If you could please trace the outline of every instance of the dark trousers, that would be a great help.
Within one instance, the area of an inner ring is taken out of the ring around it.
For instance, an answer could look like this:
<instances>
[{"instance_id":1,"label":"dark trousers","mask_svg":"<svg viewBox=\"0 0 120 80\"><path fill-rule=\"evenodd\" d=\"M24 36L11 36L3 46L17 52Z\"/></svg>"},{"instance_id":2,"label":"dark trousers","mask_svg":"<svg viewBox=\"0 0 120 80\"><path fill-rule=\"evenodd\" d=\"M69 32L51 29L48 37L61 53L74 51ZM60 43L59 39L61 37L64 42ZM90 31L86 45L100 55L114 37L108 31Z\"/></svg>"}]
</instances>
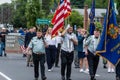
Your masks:
<instances>
[{"instance_id":1,"label":"dark trousers","mask_svg":"<svg viewBox=\"0 0 120 80\"><path fill-rule=\"evenodd\" d=\"M57 49L57 51L55 61L55 66L58 66L59 60L60 51L61 47L61 44L59 42Z\"/></svg>"},{"instance_id":2,"label":"dark trousers","mask_svg":"<svg viewBox=\"0 0 120 80\"><path fill-rule=\"evenodd\" d=\"M45 61L45 54L39 54L41 55L37 54L34 54L33 52L33 56L34 70L34 77L37 78L39 77L39 63L40 61L40 66L41 74L41 78L45 77L45 65L44 67Z\"/></svg>"},{"instance_id":3,"label":"dark trousers","mask_svg":"<svg viewBox=\"0 0 120 80\"><path fill-rule=\"evenodd\" d=\"M0 56L2 56L3 52L3 44L4 43L0 42Z\"/></svg>"},{"instance_id":4,"label":"dark trousers","mask_svg":"<svg viewBox=\"0 0 120 80\"><path fill-rule=\"evenodd\" d=\"M120 61L119 61L116 67L116 78L119 78L119 79L116 80L120 80L120 65Z\"/></svg>"},{"instance_id":5,"label":"dark trousers","mask_svg":"<svg viewBox=\"0 0 120 80\"><path fill-rule=\"evenodd\" d=\"M79 64L78 51L76 50L74 50L74 62L75 68L79 68Z\"/></svg>"},{"instance_id":6,"label":"dark trousers","mask_svg":"<svg viewBox=\"0 0 120 80\"><path fill-rule=\"evenodd\" d=\"M46 50L46 55L47 61L48 69L51 69L53 66L55 62L56 51L56 47L52 45L49 45L48 49L47 47Z\"/></svg>"},{"instance_id":7,"label":"dark trousers","mask_svg":"<svg viewBox=\"0 0 120 80\"><path fill-rule=\"evenodd\" d=\"M96 73L99 61L99 56L97 55L95 55L88 50L88 54L87 57L88 61L89 69L90 76L94 78Z\"/></svg>"},{"instance_id":8,"label":"dark trousers","mask_svg":"<svg viewBox=\"0 0 120 80\"><path fill-rule=\"evenodd\" d=\"M63 77L65 76L65 71L66 71L66 78L69 79L71 77L71 66L72 66L73 58L74 58L74 52L73 51L70 53L63 50L61 50L61 75ZM67 71L66 70L67 70Z\"/></svg>"}]
</instances>

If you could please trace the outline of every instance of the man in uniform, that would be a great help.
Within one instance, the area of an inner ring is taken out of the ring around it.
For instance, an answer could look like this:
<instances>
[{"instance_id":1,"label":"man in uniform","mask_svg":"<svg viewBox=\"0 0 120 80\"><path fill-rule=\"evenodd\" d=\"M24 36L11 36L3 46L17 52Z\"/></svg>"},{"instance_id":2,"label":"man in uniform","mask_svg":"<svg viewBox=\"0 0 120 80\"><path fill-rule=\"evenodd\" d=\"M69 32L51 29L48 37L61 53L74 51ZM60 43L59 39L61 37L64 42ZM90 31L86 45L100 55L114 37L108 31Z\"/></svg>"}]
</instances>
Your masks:
<instances>
[{"instance_id":1,"label":"man in uniform","mask_svg":"<svg viewBox=\"0 0 120 80\"><path fill-rule=\"evenodd\" d=\"M71 77L71 68L74 56L74 45L77 45L78 43L76 35L73 33L73 29L72 26L71 28L69 24L66 29L65 29L61 35L63 38L61 48L61 72L62 80L65 80L65 71L66 73L66 80L72 80L70 79Z\"/></svg>"},{"instance_id":2,"label":"man in uniform","mask_svg":"<svg viewBox=\"0 0 120 80\"><path fill-rule=\"evenodd\" d=\"M85 43L86 48L87 46L87 51L86 49L85 53L87 56L89 68L89 72L91 79L89 80L96 80L95 77L95 76L97 69L99 61L99 56L95 54L98 43L100 34L100 31L97 27L94 32L94 35L89 36Z\"/></svg>"},{"instance_id":3,"label":"man in uniform","mask_svg":"<svg viewBox=\"0 0 120 80\"><path fill-rule=\"evenodd\" d=\"M46 80L45 71L45 65L44 67L45 61L45 46L46 44L42 36L42 33L40 29L39 30L38 28L37 33L36 35L38 36L33 37L29 45L28 46L27 51L29 51L29 49L32 49L33 60L34 66L34 74L35 80L38 80L39 74L39 61L40 63L41 75L41 79L44 80Z\"/></svg>"}]
</instances>

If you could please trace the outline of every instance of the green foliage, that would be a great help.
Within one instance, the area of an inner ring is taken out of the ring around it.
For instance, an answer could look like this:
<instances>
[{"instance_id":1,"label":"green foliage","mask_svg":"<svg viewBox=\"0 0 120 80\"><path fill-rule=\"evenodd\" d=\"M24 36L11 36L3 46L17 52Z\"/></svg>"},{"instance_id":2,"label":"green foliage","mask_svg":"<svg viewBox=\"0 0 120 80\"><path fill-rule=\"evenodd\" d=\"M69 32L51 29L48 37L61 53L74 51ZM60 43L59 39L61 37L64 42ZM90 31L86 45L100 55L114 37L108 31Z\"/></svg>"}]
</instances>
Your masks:
<instances>
[{"instance_id":1,"label":"green foliage","mask_svg":"<svg viewBox=\"0 0 120 80\"><path fill-rule=\"evenodd\" d=\"M120 25L120 1L118 0L116 0L118 13L119 13L117 16L117 20L119 25Z\"/></svg>"},{"instance_id":2,"label":"green foliage","mask_svg":"<svg viewBox=\"0 0 120 80\"><path fill-rule=\"evenodd\" d=\"M26 7L25 16L27 20L27 25L28 27L33 26L37 25L35 23L35 22L37 18L39 18L40 8L39 4L40 6L39 0L34 0L32 1L27 2ZM37 3L37 4L36 5L36 3Z\"/></svg>"},{"instance_id":3,"label":"green foliage","mask_svg":"<svg viewBox=\"0 0 120 80\"><path fill-rule=\"evenodd\" d=\"M72 11L72 13L70 17L69 16L70 24L72 24L74 27L74 25L79 26L83 26L83 16L81 15L76 11Z\"/></svg>"},{"instance_id":4,"label":"green foliage","mask_svg":"<svg viewBox=\"0 0 120 80\"><path fill-rule=\"evenodd\" d=\"M13 12L14 16L13 14L13 20L12 20L14 27L26 27L26 23L27 23L25 15L25 8L27 0L17 0L13 2L12 1L13 8ZM15 9L15 7L16 7L16 8Z\"/></svg>"},{"instance_id":5,"label":"green foliage","mask_svg":"<svg viewBox=\"0 0 120 80\"><path fill-rule=\"evenodd\" d=\"M28 27L36 25L35 22L37 18L42 18L51 20L53 16L53 14L50 14L50 10L53 9L54 11L57 7L60 0L10 0L13 2L8 6L10 6L9 9L10 7L10 12L6 12L12 15L6 17L9 17L4 21L7 22L11 23L15 26L13 27L26 27L26 26ZM73 11L69 19L69 21L72 25L83 26L83 17L77 12ZM72 7L77 8L83 8L83 7L86 3L90 9L91 7L92 0L70 0L71 2L71 7L74 8ZM95 0L96 2L96 8L107 8L108 4L108 0ZM119 0L114 0L117 4L117 9L120 15L120 3L120 1ZM119 14L118 16L117 14L117 20L120 25L120 16ZM1 9L1 4L0 6L0 11ZM42 4L39 2L42 1ZM15 6L16 4L16 8L15 10ZM7 13L3 14L6 15L6 14Z\"/></svg>"},{"instance_id":6,"label":"green foliage","mask_svg":"<svg viewBox=\"0 0 120 80\"><path fill-rule=\"evenodd\" d=\"M52 9L54 2L54 0L42 0L42 8L45 12L45 16L47 16L50 12L51 8Z\"/></svg>"},{"instance_id":7,"label":"green foliage","mask_svg":"<svg viewBox=\"0 0 120 80\"><path fill-rule=\"evenodd\" d=\"M95 0L95 7L98 8L107 8L108 2L108 0ZM89 9L91 7L92 1L93 0L85 0L84 4L87 5L88 5ZM102 4L102 5L101 6L101 4Z\"/></svg>"},{"instance_id":8,"label":"green foliage","mask_svg":"<svg viewBox=\"0 0 120 80\"><path fill-rule=\"evenodd\" d=\"M48 10L43 10L47 8L47 6L44 6L44 8L42 7L41 7L43 4L40 3L40 0L33 0L27 3L27 5L26 5L26 14L25 14L27 19L27 25L29 28L30 26L35 26L36 25L36 19L40 18L40 19L43 19L44 18L44 19L47 19L47 17L49 15L49 11ZM46 3L48 3L48 1ZM44 2L43 2L44 3ZM45 5L45 4L44 4ZM47 5L47 4L46 5Z\"/></svg>"},{"instance_id":9,"label":"green foliage","mask_svg":"<svg viewBox=\"0 0 120 80\"><path fill-rule=\"evenodd\" d=\"M95 27L99 29L100 30L104 29L103 28L101 23L99 22L95 22Z\"/></svg>"},{"instance_id":10,"label":"green foliage","mask_svg":"<svg viewBox=\"0 0 120 80\"><path fill-rule=\"evenodd\" d=\"M71 0L71 6L75 8L83 8L84 6L83 2L84 4L84 0Z\"/></svg>"},{"instance_id":11,"label":"green foliage","mask_svg":"<svg viewBox=\"0 0 120 80\"><path fill-rule=\"evenodd\" d=\"M5 3L1 5L0 6L0 23L9 24L7 23L11 24L12 14L12 8L11 4Z\"/></svg>"}]
</instances>

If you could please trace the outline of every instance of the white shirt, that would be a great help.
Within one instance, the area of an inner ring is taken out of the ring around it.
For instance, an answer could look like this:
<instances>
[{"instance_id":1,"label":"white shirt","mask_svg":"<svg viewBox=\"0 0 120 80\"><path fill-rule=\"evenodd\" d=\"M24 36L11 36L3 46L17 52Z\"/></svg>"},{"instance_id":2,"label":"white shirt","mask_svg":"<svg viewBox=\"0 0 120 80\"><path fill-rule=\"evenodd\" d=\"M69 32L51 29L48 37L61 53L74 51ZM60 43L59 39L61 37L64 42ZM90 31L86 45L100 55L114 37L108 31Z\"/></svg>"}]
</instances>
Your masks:
<instances>
[{"instance_id":1,"label":"white shirt","mask_svg":"<svg viewBox=\"0 0 120 80\"><path fill-rule=\"evenodd\" d=\"M70 52L74 51L74 44L70 39L72 38L76 40L77 40L77 38L75 34L73 32L71 35L67 33L66 33L63 38L61 48L62 50Z\"/></svg>"},{"instance_id":2,"label":"white shirt","mask_svg":"<svg viewBox=\"0 0 120 80\"><path fill-rule=\"evenodd\" d=\"M58 35L59 36L56 36L57 48L58 46L59 45L57 44L62 43L62 37Z\"/></svg>"},{"instance_id":3,"label":"white shirt","mask_svg":"<svg viewBox=\"0 0 120 80\"><path fill-rule=\"evenodd\" d=\"M47 35L47 37L45 34L45 41L47 44L48 45L55 45L56 47L57 42L56 37L52 38L51 39L51 35Z\"/></svg>"}]
</instances>

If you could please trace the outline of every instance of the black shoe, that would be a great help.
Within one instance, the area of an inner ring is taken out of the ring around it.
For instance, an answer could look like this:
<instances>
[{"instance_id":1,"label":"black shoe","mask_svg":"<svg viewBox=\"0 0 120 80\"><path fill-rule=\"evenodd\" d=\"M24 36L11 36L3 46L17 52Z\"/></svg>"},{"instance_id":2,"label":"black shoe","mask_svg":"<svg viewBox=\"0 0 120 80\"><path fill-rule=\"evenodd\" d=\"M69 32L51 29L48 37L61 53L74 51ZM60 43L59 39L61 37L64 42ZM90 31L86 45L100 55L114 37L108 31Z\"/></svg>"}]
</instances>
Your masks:
<instances>
[{"instance_id":1,"label":"black shoe","mask_svg":"<svg viewBox=\"0 0 120 80\"><path fill-rule=\"evenodd\" d=\"M23 57L26 57L26 54L23 54Z\"/></svg>"},{"instance_id":2,"label":"black shoe","mask_svg":"<svg viewBox=\"0 0 120 80\"><path fill-rule=\"evenodd\" d=\"M107 68L105 64L103 67L105 70Z\"/></svg>"},{"instance_id":3,"label":"black shoe","mask_svg":"<svg viewBox=\"0 0 120 80\"><path fill-rule=\"evenodd\" d=\"M97 80L93 77L92 76L90 80Z\"/></svg>"},{"instance_id":4,"label":"black shoe","mask_svg":"<svg viewBox=\"0 0 120 80\"><path fill-rule=\"evenodd\" d=\"M73 80L69 78L70 79L65 79L68 80Z\"/></svg>"},{"instance_id":5,"label":"black shoe","mask_svg":"<svg viewBox=\"0 0 120 80\"><path fill-rule=\"evenodd\" d=\"M91 78L90 80L97 80L95 78Z\"/></svg>"},{"instance_id":6,"label":"black shoe","mask_svg":"<svg viewBox=\"0 0 120 80\"><path fill-rule=\"evenodd\" d=\"M81 68L79 66L75 66L75 68Z\"/></svg>"},{"instance_id":7,"label":"black shoe","mask_svg":"<svg viewBox=\"0 0 120 80\"><path fill-rule=\"evenodd\" d=\"M120 78L118 77L116 77L116 80L120 80Z\"/></svg>"},{"instance_id":8,"label":"black shoe","mask_svg":"<svg viewBox=\"0 0 120 80\"><path fill-rule=\"evenodd\" d=\"M29 63L28 62L26 66L29 67Z\"/></svg>"},{"instance_id":9,"label":"black shoe","mask_svg":"<svg viewBox=\"0 0 120 80\"><path fill-rule=\"evenodd\" d=\"M57 68L61 67L57 65L58 66L54 66Z\"/></svg>"},{"instance_id":10,"label":"black shoe","mask_svg":"<svg viewBox=\"0 0 120 80\"><path fill-rule=\"evenodd\" d=\"M33 79L36 80L38 80L38 78Z\"/></svg>"},{"instance_id":11,"label":"black shoe","mask_svg":"<svg viewBox=\"0 0 120 80\"><path fill-rule=\"evenodd\" d=\"M31 67L33 67L32 63L30 66Z\"/></svg>"},{"instance_id":12,"label":"black shoe","mask_svg":"<svg viewBox=\"0 0 120 80\"><path fill-rule=\"evenodd\" d=\"M63 75L61 79L64 80L65 80L65 77Z\"/></svg>"},{"instance_id":13,"label":"black shoe","mask_svg":"<svg viewBox=\"0 0 120 80\"><path fill-rule=\"evenodd\" d=\"M7 55L5 52L4 56L6 57Z\"/></svg>"},{"instance_id":14,"label":"black shoe","mask_svg":"<svg viewBox=\"0 0 120 80\"><path fill-rule=\"evenodd\" d=\"M43 77L42 80L46 80L47 78L48 77Z\"/></svg>"}]
</instances>

